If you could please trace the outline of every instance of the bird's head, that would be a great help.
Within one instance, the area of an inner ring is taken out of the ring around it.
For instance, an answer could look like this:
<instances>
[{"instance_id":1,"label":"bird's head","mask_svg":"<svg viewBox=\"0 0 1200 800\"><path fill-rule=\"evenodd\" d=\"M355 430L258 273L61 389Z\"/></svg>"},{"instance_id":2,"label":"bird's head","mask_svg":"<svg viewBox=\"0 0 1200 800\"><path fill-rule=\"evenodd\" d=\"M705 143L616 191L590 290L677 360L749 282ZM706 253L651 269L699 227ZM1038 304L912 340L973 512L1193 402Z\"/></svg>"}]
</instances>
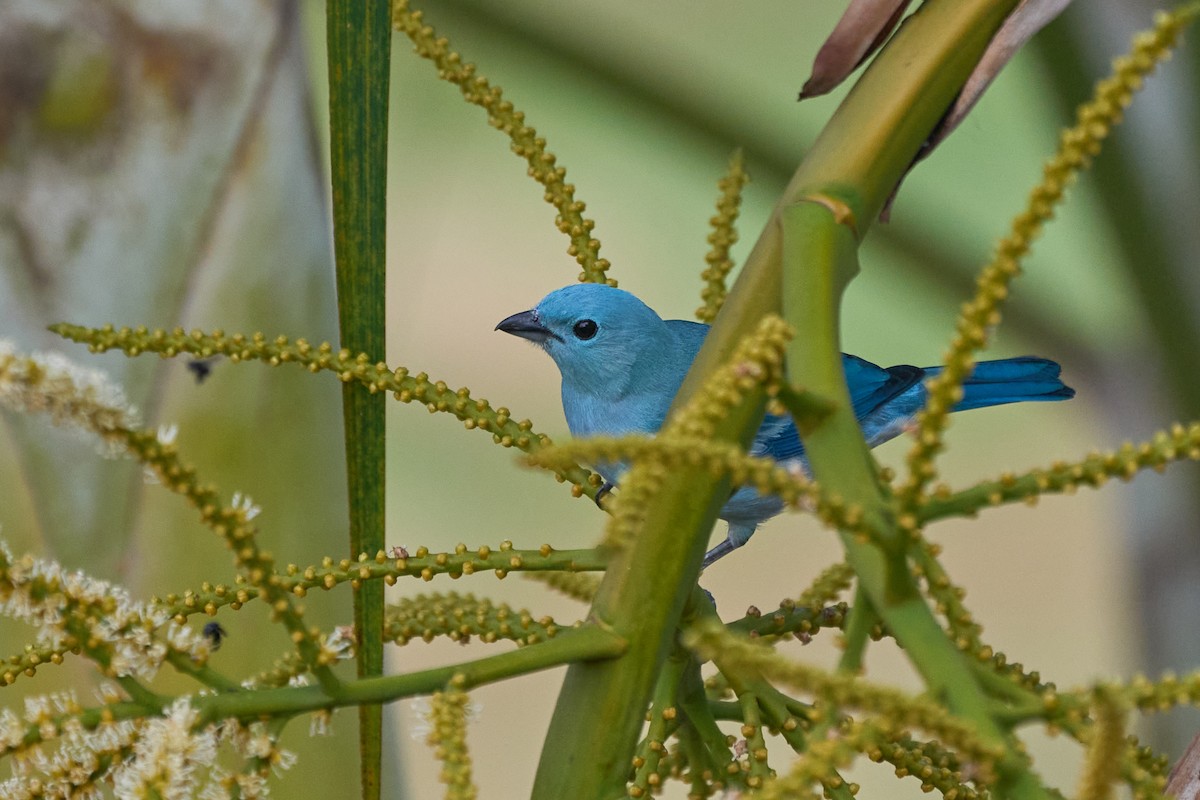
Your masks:
<instances>
[{"instance_id":1,"label":"bird's head","mask_svg":"<svg viewBox=\"0 0 1200 800\"><path fill-rule=\"evenodd\" d=\"M496 329L530 340L544 349L556 363L565 383L580 391L602 395L621 395L640 369L652 369L653 354L669 345L669 332L663 320L651 309L630 293L601 284L576 284L554 291L541 300L535 308L511 316L497 324Z\"/></svg>"}]
</instances>

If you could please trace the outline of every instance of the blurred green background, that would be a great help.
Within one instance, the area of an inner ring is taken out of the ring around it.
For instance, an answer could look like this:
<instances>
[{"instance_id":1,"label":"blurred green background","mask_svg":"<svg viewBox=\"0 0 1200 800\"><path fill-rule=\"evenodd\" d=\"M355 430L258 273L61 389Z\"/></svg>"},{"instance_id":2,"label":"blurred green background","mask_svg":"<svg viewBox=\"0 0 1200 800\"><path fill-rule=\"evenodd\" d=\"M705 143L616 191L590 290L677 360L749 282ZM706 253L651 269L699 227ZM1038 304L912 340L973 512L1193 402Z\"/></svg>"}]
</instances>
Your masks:
<instances>
[{"instance_id":1,"label":"blurred green background","mask_svg":"<svg viewBox=\"0 0 1200 800\"><path fill-rule=\"evenodd\" d=\"M0 333L31 347L52 344L35 331L52 320L258 329L321 340L334 332L325 176L327 149L323 3L206 4L120 3L126 12L51 13L57 2L0 8L0 62L0 100L0 130ZM726 4L445 0L427 6L427 19L529 116L587 203L614 277L667 317L690 318L698 304L708 225L730 150L745 147L750 171L735 257L744 257L796 163L844 92L798 104L794 98L842 3L765 1L734 9ZM1140 97L1094 173L1086 175L1028 262L990 356L1035 353L1060 360L1079 397L1069 404L1011 406L956 416L942 468L952 485L1077 456L1200 414L1195 258L1200 217L1197 48L1187 46ZM389 364L409 367L507 407L553 436L565 436L555 368L541 352L493 331L494 323L576 278L577 269L540 193L498 132L400 38L394 43L389 214ZM1122 485L940 525L933 531L990 644L1062 685L1200 663L1193 630L1200 605L1195 469L1189 465ZM1149 4L1092 3L1057 20L1005 70L961 128L906 180L888 225L874 226L843 316L844 349L880 363L936 364L977 269L1018 210L1090 82L1152 16ZM346 548L337 387L330 377L223 364L199 387L180 363L90 356L77 347L63 350L128 382L149 423L179 421L181 450L226 491L244 490L265 507L261 525L281 561L311 562ZM28 453L59 437L5 416L0 449L0 525L7 541L129 583L140 593L172 591L230 577L226 553L175 501L82 449L63 465ZM545 475L514 466L514 455L448 417L389 405L388 544L446 549L454 544L583 547L597 540L605 518ZM560 675L551 672L480 690L469 738L484 798L527 796ZM802 517L771 521L744 549L710 569L702 581L727 616L794 596L839 553L834 536ZM309 740L298 723L284 741L303 756L277 796L353 796L353 715L335 716L336 743ZM440 797L436 764L420 737L413 703L394 705L388 796ZM518 578L479 577L397 585L395 595L450 589L486 594L569 623L585 609ZM232 635L213 664L232 670L266 667L283 645L260 646L255 608L220 618ZM387 653L392 672L460 660L480 651L420 642ZM1030 733L1044 774L1069 789L1080 755L1074 746ZM870 763L855 772L865 796L918 797L920 787ZM870 650L870 675L915 688L902 654L885 644ZM1146 734L1176 756L1198 725L1180 713ZM348 595L310 598L323 625L349 618ZM58 74L81 123L48 115ZM75 217L49 214L53 198L87 197ZM831 664L835 650L819 636L801 655ZM41 685L47 673L5 690L7 706ZM900 467L906 443L881 447L880 460ZM41 264L58 278L47 285L30 280ZM3 627L7 653L26 639ZM125 223L78 223L103 212ZM50 511L66 492L68 511Z\"/></svg>"}]
</instances>

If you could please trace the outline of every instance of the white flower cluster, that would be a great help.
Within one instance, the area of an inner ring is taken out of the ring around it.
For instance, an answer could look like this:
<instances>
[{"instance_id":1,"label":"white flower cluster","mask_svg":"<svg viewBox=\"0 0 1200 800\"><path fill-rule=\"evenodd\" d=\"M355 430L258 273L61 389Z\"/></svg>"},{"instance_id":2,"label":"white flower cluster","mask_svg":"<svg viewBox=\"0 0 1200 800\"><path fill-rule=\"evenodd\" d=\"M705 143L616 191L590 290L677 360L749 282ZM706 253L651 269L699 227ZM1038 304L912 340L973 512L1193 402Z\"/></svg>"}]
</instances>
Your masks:
<instances>
[{"instance_id":1,"label":"white flower cluster","mask_svg":"<svg viewBox=\"0 0 1200 800\"><path fill-rule=\"evenodd\" d=\"M47 413L56 425L86 431L99 437L107 455L117 455L121 450L104 435L118 429L133 429L139 426L137 413L126 399L121 389L102 372L80 367L58 353L37 353L25 355L18 352L9 340L0 340L0 406L21 413Z\"/></svg>"},{"instance_id":2,"label":"white flower cluster","mask_svg":"<svg viewBox=\"0 0 1200 800\"><path fill-rule=\"evenodd\" d=\"M432 721L433 704L430 696L423 695L412 698L409 704L411 715L408 727L410 738L416 741L425 741L434 729ZM483 708L481 703L472 698L467 703L464 710L465 722L469 724L476 722L482 714Z\"/></svg>"},{"instance_id":3,"label":"white flower cluster","mask_svg":"<svg viewBox=\"0 0 1200 800\"><path fill-rule=\"evenodd\" d=\"M212 646L207 639L189 628L172 623L169 614L157 605L135 601L122 587L91 577L81 571L68 571L56 562L26 556L14 560L6 544L0 541L0 614L23 622L35 628L37 645L55 649L86 638L108 648L112 673L117 677L126 676L149 679L155 675L171 646L199 661L207 658ZM165 627L165 641L153 635Z\"/></svg>"},{"instance_id":4,"label":"white flower cluster","mask_svg":"<svg viewBox=\"0 0 1200 800\"><path fill-rule=\"evenodd\" d=\"M254 503L250 497L240 492L235 492L231 501L231 505L235 512L240 513L244 521L249 522L258 516L261 511L261 507Z\"/></svg>"},{"instance_id":5,"label":"white flower cluster","mask_svg":"<svg viewBox=\"0 0 1200 800\"><path fill-rule=\"evenodd\" d=\"M65 693L27 699L23 719L9 710L0 711L0 739L6 747L17 747L22 740L27 726L36 725L43 736L56 736L58 747L49 753L41 745L15 751L11 757L13 778L0 784L0 796L9 800L24 800L28 798L67 797L99 800L104 796L98 786L112 757L127 753L137 733L136 724L130 721L108 722L87 731L75 716L80 709L73 695ZM57 724L54 719L65 719Z\"/></svg>"},{"instance_id":6,"label":"white flower cluster","mask_svg":"<svg viewBox=\"0 0 1200 800\"><path fill-rule=\"evenodd\" d=\"M329 663L351 659L354 655L356 644L356 633L353 626L338 626L328 634L322 646L322 655L326 656Z\"/></svg>"},{"instance_id":7,"label":"white flower cluster","mask_svg":"<svg viewBox=\"0 0 1200 800\"><path fill-rule=\"evenodd\" d=\"M198 716L187 697L180 697L161 716L143 720L134 745L132 758L124 761L114 770L111 780L115 796L132 798L157 795L167 800L186 800L194 796L197 785L197 768L209 768L215 760L217 752L217 738L215 726L208 726L199 731L193 730Z\"/></svg>"},{"instance_id":8,"label":"white flower cluster","mask_svg":"<svg viewBox=\"0 0 1200 800\"><path fill-rule=\"evenodd\" d=\"M7 800L60 797L100 800L107 795L100 789L107 786L118 799L153 796L169 800L224 800L269 797L268 773L289 769L295 762L295 755L278 747L277 741L261 722L245 727L232 721L198 727L199 714L188 697L177 698L162 714L133 720L106 721L89 730L78 721L81 708L70 693L31 698L22 717L9 710L0 711L0 743L11 749L12 778L0 783L0 798ZM220 744L225 744L247 761L247 771L234 775L215 765ZM21 746L31 725L39 728L48 741L31 747ZM58 746L47 754L51 737Z\"/></svg>"},{"instance_id":9,"label":"white flower cluster","mask_svg":"<svg viewBox=\"0 0 1200 800\"><path fill-rule=\"evenodd\" d=\"M296 758L292 752L279 748L277 741L261 722L244 727L234 722L227 722L221 729L222 739L230 744L237 753L247 759L258 759L273 772L280 772L288 769L294 765ZM269 798L269 785L266 780L265 770L243 772L233 776L222 774L207 787L200 795L201 800L226 800L228 793L221 793L231 780L236 784L240 799Z\"/></svg>"}]
</instances>

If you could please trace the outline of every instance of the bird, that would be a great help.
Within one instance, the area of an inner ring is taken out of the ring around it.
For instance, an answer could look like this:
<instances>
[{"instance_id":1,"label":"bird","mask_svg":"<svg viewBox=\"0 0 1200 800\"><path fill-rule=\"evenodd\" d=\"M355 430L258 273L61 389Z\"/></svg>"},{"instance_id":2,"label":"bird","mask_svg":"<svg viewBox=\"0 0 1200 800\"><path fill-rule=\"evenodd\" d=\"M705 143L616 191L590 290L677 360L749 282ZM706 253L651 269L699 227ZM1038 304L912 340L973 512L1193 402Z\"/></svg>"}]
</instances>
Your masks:
<instances>
[{"instance_id":1,"label":"bird","mask_svg":"<svg viewBox=\"0 0 1200 800\"><path fill-rule=\"evenodd\" d=\"M580 283L558 289L545 296L534 308L506 317L495 329L533 342L550 356L560 371L562 408L572 437L654 435L661 428L673 399L710 329L706 324L683 320L665 320L632 293L602 283ZM870 448L900 435L912 425L926 398L925 380L939 374L941 367L894 366L885 368L853 355L841 354L854 413ZM978 362L963 384L963 396L950 410L957 411L1028 401L1062 401L1073 397L1076 392L1061 381L1059 363L1033 355ZM781 499L742 485L734 490L718 516L729 523L727 538L707 552L703 562L705 568L745 544L762 522L778 514L785 507ZM751 445L749 455L769 457L786 468L808 470L803 446L791 417L767 413ZM593 464L605 480L602 492L612 489L626 468L623 464Z\"/></svg>"}]
</instances>

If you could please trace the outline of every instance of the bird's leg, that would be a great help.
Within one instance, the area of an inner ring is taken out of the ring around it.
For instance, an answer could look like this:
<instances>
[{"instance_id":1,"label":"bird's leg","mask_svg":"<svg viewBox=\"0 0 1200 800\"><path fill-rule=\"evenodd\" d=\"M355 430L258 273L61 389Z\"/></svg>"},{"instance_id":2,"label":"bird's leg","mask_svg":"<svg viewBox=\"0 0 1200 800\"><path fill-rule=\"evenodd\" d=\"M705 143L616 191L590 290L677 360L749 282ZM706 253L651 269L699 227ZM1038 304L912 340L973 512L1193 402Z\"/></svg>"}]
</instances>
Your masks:
<instances>
[{"instance_id":1,"label":"bird's leg","mask_svg":"<svg viewBox=\"0 0 1200 800\"><path fill-rule=\"evenodd\" d=\"M702 563L702 569L706 568L719 559L735 550L735 546L731 544L729 539L727 538L707 552Z\"/></svg>"},{"instance_id":2,"label":"bird's leg","mask_svg":"<svg viewBox=\"0 0 1200 800\"><path fill-rule=\"evenodd\" d=\"M597 491L594 497L594 501L598 508L603 508L602 502L605 497L615 488L615 484L609 481L605 481Z\"/></svg>"},{"instance_id":3,"label":"bird's leg","mask_svg":"<svg viewBox=\"0 0 1200 800\"><path fill-rule=\"evenodd\" d=\"M744 545L753 534L757 527L757 523L730 523L727 538L707 552L702 563L702 569L706 568L716 561Z\"/></svg>"}]
</instances>

